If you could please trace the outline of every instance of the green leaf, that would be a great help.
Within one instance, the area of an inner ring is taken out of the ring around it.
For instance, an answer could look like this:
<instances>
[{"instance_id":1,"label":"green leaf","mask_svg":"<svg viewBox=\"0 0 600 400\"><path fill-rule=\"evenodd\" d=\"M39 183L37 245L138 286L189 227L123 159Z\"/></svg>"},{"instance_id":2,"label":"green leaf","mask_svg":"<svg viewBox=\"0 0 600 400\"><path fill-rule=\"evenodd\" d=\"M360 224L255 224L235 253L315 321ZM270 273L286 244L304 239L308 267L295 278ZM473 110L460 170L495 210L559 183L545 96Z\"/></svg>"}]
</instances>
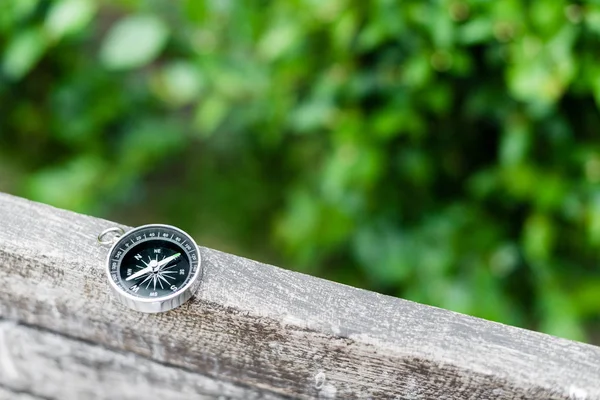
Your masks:
<instances>
[{"instance_id":1,"label":"green leaf","mask_svg":"<svg viewBox=\"0 0 600 400\"><path fill-rule=\"evenodd\" d=\"M589 242L596 246L600 245L600 192L591 199L587 211L587 230Z\"/></svg>"},{"instance_id":2,"label":"green leaf","mask_svg":"<svg viewBox=\"0 0 600 400\"><path fill-rule=\"evenodd\" d=\"M414 87L419 88L429 83L432 77L432 71L430 63L426 55L422 53L418 53L410 58L403 64L402 79L404 83L410 87Z\"/></svg>"},{"instance_id":3,"label":"green leaf","mask_svg":"<svg viewBox=\"0 0 600 400\"><path fill-rule=\"evenodd\" d=\"M319 205L314 197L304 189L289 191L287 209L280 217L277 222L275 233L279 240L283 242L285 251L295 255L301 264L308 264L314 261L314 245L316 241L312 239L318 230L320 215Z\"/></svg>"},{"instance_id":4,"label":"green leaf","mask_svg":"<svg viewBox=\"0 0 600 400\"><path fill-rule=\"evenodd\" d=\"M206 137L211 136L223 121L227 115L228 109L228 103L219 96L211 96L204 99L199 105L196 111L194 123L198 130L199 136Z\"/></svg>"},{"instance_id":5,"label":"green leaf","mask_svg":"<svg viewBox=\"0 0 600 400\"><path fill-rule=\"evenodd\" d=\"M591 277L581 282L576 289L571 292L570 295L573 299L573 303L578 309L578 314L592 317L600 315L600 278L596 277Z\"/></svg>"},{"instance_id":6,"label":"green leaf","mask_svg":"<svg viewBox=\"0 0 600 400\"><path fill-rule=\"evenodd\" d=\"M524 229L523 238L524 249L526 255L531 261L535 262L539 260L547 260L553 251L556 233L551 219L544 215L538 214L529 217L526 222Z\"/></svg>"},{"instance_id":7,"label":"green leaf","mask_svg":"<svg viewBox=\"0 0 600 400\"><path fill-rule=\"evenodd\" d=\"M30 16L34 12L40 1L38 0L22 0L18 1L0 1L0 29L16 25Z\"/></svg>"},{"instance_id":8,"label":"green leaf","mask_svg":"<svg viewBox=\"0 0 600 400\"><path fill-rule=\"evenodd\" d=\"M105 67L112 70L124 70L138 68L143 66L155 60L165 46L169 33L167 26L157 17L146 15L139 15L123 19L113 26L105 38L101 49L100 58Z\"/></svg>"},{"instance_id":9,"label":"green leaf","mask_svg":"<svg viewBox=\"0 0 600 400\"><path fill-rule=\"evenodd\" d=\"M177 123L167 120L148 119L140 121L130 130L127 133L120 144L120 162L122 173L129 173L133 174L140 173L156 168L161 161L176 153L185 143L185 138L182 131Z\"/></svg>"},{"instance_id":10,"label":"green leaf","mask_svg":"<svg viewBox=\"0 0 600 400\"><path fill-rule=\"evenodd\" d=\"M556 288L552 290L546 290L541 294L540 305L543 314L540 329L549 334L580 341L584 339L585 335L580 322L577 318L577 310L573 305L571 297L566 295L560 289Z\"/></svg>"},{"instance_id":11,"label":"green leaf","mask_svg":"<svg viewBox=\"0 0 600 400\"><path fill-rule=\"evenodd\" d=\"M91 21L96 9L96 4L89 0L65 0L55 2L50 9L45 21L45 28L50 38L58 40L65 36L81 30Z\"/></svg>"},{"instance_id":12,"label":"green leaf","mask_svg":"<svg viewBox=\"0 0 600 400\"><path fill-rule=\"evenodd\" d=\"M300 37L299 26L298 24L283 23L275 26L266 33L258 44L258 50L265 59L271 61L278 59L291 50Z\"/></svg>"},{"instance_id":13,"label":"green leaf","mask_svg":"<svg viewBox=\"0 0 600 400\"><path fill-rule=\"evenodd\" d=\"M48 45L46 38L39 29L31 28L20 33L13 38L8 44L4 53L2 61L2 68L5 74L11 79L18 80L28 73L42 57Z\"/></svg>"},{"instance_id":14,"label":"green leaf","mask_svg":"<svg viewBox=\"0 0 600 400\"><path fill-rule=\"evenodd\" d=\"M531 140L531 135L528 123L522 118L515 116L507 122L501 139L500 148L500 160L503 165L514 165L524 161L530 146Z\"/></svg>"},{"instance_id":15,"label":"green leaf","mask_svg":"<svg viewBox=\"0 0 600 400\"><path fill-rule=\"evenodd\" d=\"M296 107L295 111L290 116L290 124L298 131L304 133L318 130L327 124L327 122L331 121L334 111L330 103L317 99L315 100L310 100Z\"/></svg>"},{"instance_id":16,"label":"green leaf","mask_svg":"<svg viewBox=\"0 0 600 400\"><path fill-rule=\"evenodd\" d=\"M590 6L588 10L584 13L585 17L586 28L597 35L600 34L600 8L597 6Z\"/></svg>"},{"instance_id":17,"label":"green leaf","mask_svg":"<svg viewBox=\"0 0 600 400\"><path fill-rule=\"evenodd\" d=\"M459 28L458 33L459 41L466 45L473 45L486 42L493 37L493 25L489 18L480 17L467 22Z\"/></svg>"},{"instance_id":18,"label":"green leaf","mask_svg":"<svg viewBox=\"0 0 600 400\"><path fill-rule=\"evenodd\" d=\"M196 99L200 92L204 83L200 71L192 63L184 61L175 61L165 66L158 74L155 80L155 90L158 96L167 103L174 106L181 106L189 103Z\"/></svg>"},{"instance_id":19,"label":"green leaf","mask_svg":"<svg viewBox=\"0 0 600 400\"><path fill-rule=\"evenodd\" d=\"M106 170L105 161L90 155L83 155L76 158L70 159L67 163L47 168L37 172L28 179L26 188L28 197L38 201L50 204L57 207L83 212L91 212L97 204L96 200L101 194L101 183L103 174Z\"/></svg>"},{"instance_id":20,"label":"green leaf","mask_svg":"<svg viewBox=\"0 0 600 400\"><path fill-rule=\"evenodd\" d=\"M576 74L576 64L573 57L573 47L578 31L571 26L565 26L546 43L536 36L526 36L513 46L513 63L508 66L507 75L509 87L512 93L516 98L534 103L545 104L553 104L561 97Z\"/></svg>"}]
</instances>

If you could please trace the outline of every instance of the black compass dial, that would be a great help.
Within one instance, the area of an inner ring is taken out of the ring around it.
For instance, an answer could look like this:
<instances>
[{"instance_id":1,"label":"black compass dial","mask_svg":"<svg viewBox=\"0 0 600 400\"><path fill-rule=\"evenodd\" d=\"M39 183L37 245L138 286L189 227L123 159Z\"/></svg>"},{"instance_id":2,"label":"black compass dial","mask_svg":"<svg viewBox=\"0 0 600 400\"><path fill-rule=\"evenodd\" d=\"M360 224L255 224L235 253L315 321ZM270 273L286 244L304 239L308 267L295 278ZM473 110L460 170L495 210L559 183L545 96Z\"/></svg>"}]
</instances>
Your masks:
<instances>
[{"instance_id":1,"label":"black compass dial","mask_svg":"<svg viewBox=\"0 0 600 400\"><path fill-rule=\"evenodd\" d=\"M109 256L110 274L112 279L116 286L127 294L139 298L158 299L167 297L184 289L197 273L198 267L198 256L197 249L192 239L182 231L166 226L154 225L154 226L136 228L123 236L114 246Z\"/></svg>"}]
</instances>

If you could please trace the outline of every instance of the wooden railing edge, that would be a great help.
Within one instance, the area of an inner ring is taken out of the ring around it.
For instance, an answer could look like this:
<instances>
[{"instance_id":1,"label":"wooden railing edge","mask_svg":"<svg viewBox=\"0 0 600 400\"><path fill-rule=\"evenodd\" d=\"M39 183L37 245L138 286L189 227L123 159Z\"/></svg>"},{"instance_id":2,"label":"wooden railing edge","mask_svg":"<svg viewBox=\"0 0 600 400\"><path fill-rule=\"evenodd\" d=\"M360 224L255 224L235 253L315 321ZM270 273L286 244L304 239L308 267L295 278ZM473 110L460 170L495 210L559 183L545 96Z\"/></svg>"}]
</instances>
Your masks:
<instances>
[{"instance_id":1,"label":"wooden railing edge","mask_svg":"<svg viewBox=\"0 0 600 400\"><path fill-rule=\"evenodd\" d=\"M99 349L96 356L104 361L123 353L149 364L135 372L145 381L154 375L143 372L156 365L166 377L181 371L204 378L204 389L182 379L182 391L207 396L217 395L220 386L237 398L289 397L310 398L487 398L600 399L600 348L483 320L353 288L202 247L204 274L199 292L188 304L165 314L147 315L126 310L110 296L102 266L107 251L95 243L97 232L115 223L58 209L0 193L0 288L0 318L4 319L5 334L0 336L0 388L17 391L38 381L47 381L47 376L32 369L27 373L10 373L8 364L21 371L27 363L17 355L28 352L55 365L61 356L43 349L48 334L62 337L69 361L75 358L68 350L82 343ZM56 387L30 393L36 396L76 397L100 375L73 388L59 382L73 373L68 367L55 375ZM15 337L15 332L35 338L33 349L27 347L13 354L4 337ZM88 365L99 360L79 360Z\"/></svg>"}]
</instances>

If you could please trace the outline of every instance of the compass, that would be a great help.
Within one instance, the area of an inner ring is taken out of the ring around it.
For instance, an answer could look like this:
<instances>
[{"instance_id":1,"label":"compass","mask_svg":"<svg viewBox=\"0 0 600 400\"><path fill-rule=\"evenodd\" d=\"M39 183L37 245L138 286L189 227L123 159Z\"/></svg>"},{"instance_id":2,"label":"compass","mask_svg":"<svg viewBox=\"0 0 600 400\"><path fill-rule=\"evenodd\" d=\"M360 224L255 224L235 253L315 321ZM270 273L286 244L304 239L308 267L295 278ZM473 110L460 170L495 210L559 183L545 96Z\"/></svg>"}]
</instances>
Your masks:
<instances>
[{"instance_id":1,"label":"compass","mask_svg":"<svg viewBox=\"0 0 600 400\"><path fill-rule=\"evenodd\" d=\"M189 234L175 227L167 225L153 224L137 227L125 233L119 228L111 228L103 232L98 239L102 244L111 243L102 239L111 231L122 235L117 237L108 254L106 265L106 270L110 286L113 292L122 303L135 310L149 313L164 312L177 307L184 303L194 294L200 284L201 264L199 248Z\"/></svg>"}]
</instances>

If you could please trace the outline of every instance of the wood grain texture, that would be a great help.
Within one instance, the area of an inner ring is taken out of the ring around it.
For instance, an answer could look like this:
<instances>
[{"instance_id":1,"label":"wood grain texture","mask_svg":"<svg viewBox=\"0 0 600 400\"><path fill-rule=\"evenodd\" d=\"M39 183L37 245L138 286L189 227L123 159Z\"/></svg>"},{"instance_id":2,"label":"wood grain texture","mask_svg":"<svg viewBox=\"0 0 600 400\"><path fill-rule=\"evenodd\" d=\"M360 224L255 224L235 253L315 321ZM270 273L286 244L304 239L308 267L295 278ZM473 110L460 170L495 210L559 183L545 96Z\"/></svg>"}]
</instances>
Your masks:
<instances>
[{"instance_id":1,"label":"wood grain texture","mask_svg":"<svg viewBox=\"0 0 600 400\"><path fill-rule=\"evenodd\" d=\"M114 223L57 209L0 193L0 317L19 323L10 329L26 329L35 344L23 344L28 352L52 361L53 355L42 351L51 331L75 348L82 340L98 350L97 357L114 357L116 364L139 359L162 366L153 374L167 383L170 370L191 374L189 380L180 378L181 393L193 393L196 376L208 379L203 385L226 385L263 396L302 398L489 399L600 399L600 348L511 327L341 285L201 247L204 271L203 281L195 298L182 307L167 313L154 315L134 313L125 309L110 296L102 265L108 250L97 245L95 239L98 232ZM82 387L100 384L98 375L91 372L82 377ZM35 396L55 398L57 392L48 387ZM42 372L33 367L25 381L40 379ZM11 372L4 360L0 365L0 376ZM107 375L103 384L119 383L116 377ZM143 377L147 370L140 366L133 375ZM67 369L63 373L66 380L74 372ZM7 353L0 348L0 360Z\"/></svg>"},{"instance_id":2,"label":"wood grain texture","mask_svg":"<svg viewBox=\"0 0 600 400\"><path fill-rule=\"evenodd\" d=\"M129 352L116 352L84 341L72 339L61 335L31 327L19 325L11 321L0 320L0 343L2 370L0 377L0 386L25 395L63 399L164 399L196 399L203 400L221 397L231 399L280 399L281 397L262 391L217 380L178 368L169 367Z\"/></svg>"},{"instance_id":3,"label":"wood grain texture","mask_svg":"<svg viewBox=\"0 0 600 400\"><path fill-rule=\"evenodd\" d=\"M6 388L0 386L0 400L47 400L44 398L36 397L26 393L20 392L16 392Z\"/></svg>"}]
</instances>

